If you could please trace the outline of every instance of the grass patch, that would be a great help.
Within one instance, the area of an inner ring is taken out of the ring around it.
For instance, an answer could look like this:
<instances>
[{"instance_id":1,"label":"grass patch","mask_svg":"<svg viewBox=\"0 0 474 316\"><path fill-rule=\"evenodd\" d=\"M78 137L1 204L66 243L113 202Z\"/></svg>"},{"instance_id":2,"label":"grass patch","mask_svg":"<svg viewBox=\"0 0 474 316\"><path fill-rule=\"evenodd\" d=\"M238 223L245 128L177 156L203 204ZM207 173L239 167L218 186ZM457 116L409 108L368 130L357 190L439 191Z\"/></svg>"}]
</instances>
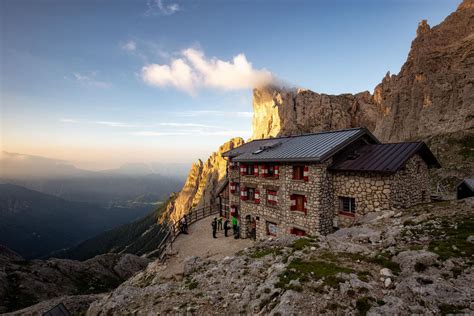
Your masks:
<instances>
[{"instance_id":1,"label":"grass patch","mask_svg":"<svg viewBox=\"0 0 474 316\"><path fill-rule=\"evenodd\" d=\"M295 250L301 250L305 248L310 246L312 242L312 240L308 238L299 238L293 242L292 247Z\"/></svg>"},{"instance_id":2,"label":"grass patch","mask_svg":"<svg viewBox=\"0 0 474 316\"><path fill-rule=\"evenodd\" d=\"M366 258L365 260L368 262L376 264L389 269L396 273L398 273L401 271L400 267L398 263L394 262L389 258L387 254L383 253L380 253L373 258Z\"/></svg>"},{"instance_id":3,"label":"grass patch","mask_svg":"<svg viewBox=\"0 0 474 316\"><path fill-rule=\"evenodd\" d=\"M436 239L431 241L428 247L429 250L439 255L443 261L452 257L470 257L474 255L474 247L472 243L467 241L467 238L471 235L474 230L474 219L466 217L458 221L457 226L453 225L444 225L440 231L436 236Z\"/></svg>"},{"instance_id":4,"label":"grass patch","mask_svg":"<svg viewBox=\"0 0 474 316\"><path fill-rule=\"evenodd\" d=\"M278 287L288 289L290 281L299 279L301 283L307 281L311 278L317 280L322 278L334 277L334 278L327 279L328 285L339 283L339 279L334 276L338 273L350 273L354 270L333 263L322 261L303 261L297 257L289 264L284 272L280 275L279 280L276 285Z\"/></svg>"},{"instance_id":5,"label":"grass patch","mask_svg":"<svg viewBox=\"0 0 474 316\"><path fill-rule=\"evenodd\" d=\"M282 253L281 250L277 249L264 248L260 248L258 249L257 249L253 252L249 254L249 257L256 259L262 258L266 256L271 254L275 256L279 255Z\"/></svg>"}]
</instances>

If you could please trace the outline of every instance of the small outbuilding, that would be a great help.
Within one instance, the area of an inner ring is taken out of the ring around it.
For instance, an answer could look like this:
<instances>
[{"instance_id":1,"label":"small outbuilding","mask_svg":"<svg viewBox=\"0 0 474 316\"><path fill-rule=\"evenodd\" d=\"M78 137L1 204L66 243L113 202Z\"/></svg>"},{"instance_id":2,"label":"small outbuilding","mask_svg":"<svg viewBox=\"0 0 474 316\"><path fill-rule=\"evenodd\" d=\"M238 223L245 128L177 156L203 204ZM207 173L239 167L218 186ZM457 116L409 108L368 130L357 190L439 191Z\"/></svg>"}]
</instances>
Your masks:
<instances>
[{"instance_id":1,"label":"small outbuilding","mask_svg":"<svg viewBox=\"0 0 474 316\"><path fill-rule=\"evenodd\" d=\"M474 179L465 179L457 185L457 199L462 199L474 196Z\"/></svg>"}]
</instances>

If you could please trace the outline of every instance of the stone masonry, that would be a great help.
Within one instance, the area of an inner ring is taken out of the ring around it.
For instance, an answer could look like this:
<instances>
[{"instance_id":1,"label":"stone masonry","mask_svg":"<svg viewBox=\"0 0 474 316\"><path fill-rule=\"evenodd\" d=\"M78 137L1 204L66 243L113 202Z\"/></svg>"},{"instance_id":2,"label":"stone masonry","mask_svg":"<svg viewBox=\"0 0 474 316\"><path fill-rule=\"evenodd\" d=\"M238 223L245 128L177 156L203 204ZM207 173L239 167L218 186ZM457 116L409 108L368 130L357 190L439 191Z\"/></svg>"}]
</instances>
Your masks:
<instances>
[{"instance_id":1,"label":"stone masonry","mask_svg":"<svg viewBox=\"0 0 474 316\"><path fill-rule=\"evenodd\" d=\"M330 171L327 167L333 163L331 159L321 163L307 163L308 169L308 181L292 179L293 164L279 164L279 178L262 177L262 164L258 166L259 175L241 175L239 165L232 167L228 166L228 177L230 183L239 183L241 188L248 187L258 190L260 194L260 202L241 200L239 191L229 194L231 207L235 207L241 220L241 238L247 238L250 228L249 219L255 219L257 240L269 237L267 230L267 222L277 225L277 236L290 235L293 229L298 229L304 231L308 235L326 234L331 232L334 226L343 227L351 224L368 212L402 208L429 201L430 197L427 165L421 157L415 155L407 161L404 167L396 173L354 172ZM355 198L356 210L355 214L340 214L339 197ZM290 197L293 193L306 196L306 212L291 210ZM278 204L274 205L267 203L267 190L277 191Z\"/></svg>"}]
</instances>

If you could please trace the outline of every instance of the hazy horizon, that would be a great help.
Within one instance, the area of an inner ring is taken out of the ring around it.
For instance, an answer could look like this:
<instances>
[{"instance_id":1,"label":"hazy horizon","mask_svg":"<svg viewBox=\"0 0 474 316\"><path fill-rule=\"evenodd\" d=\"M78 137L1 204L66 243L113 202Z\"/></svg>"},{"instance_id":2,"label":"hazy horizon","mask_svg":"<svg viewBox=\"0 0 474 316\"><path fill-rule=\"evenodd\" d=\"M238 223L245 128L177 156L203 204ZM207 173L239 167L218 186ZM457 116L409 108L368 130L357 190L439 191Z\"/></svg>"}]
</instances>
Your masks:
<instances>
[{"instance_id":1,"label":"hazy horizon","mask_svg":"<svg viewBox=\"0 0 474 316\"><path fill-rule=\"evenodd\" d=\"M448 0L394 1L326 1L270 2L228 2L217 5L214 1L147 0L114 2L94 0L80 1L40 0L10 1L1 1L1 89L0 151L64 160L81 169L100 170L117 168L128 163L147 163L154 162L190 164L199 158L205 159L223 143L232 137L248 138L251 134L252 87L277 80L318 92L332 94L372 91L388 71L397 74L407 56L419 22L425 18L432 27L438 24L461 2Z\"/></svg>"}]
</instances>

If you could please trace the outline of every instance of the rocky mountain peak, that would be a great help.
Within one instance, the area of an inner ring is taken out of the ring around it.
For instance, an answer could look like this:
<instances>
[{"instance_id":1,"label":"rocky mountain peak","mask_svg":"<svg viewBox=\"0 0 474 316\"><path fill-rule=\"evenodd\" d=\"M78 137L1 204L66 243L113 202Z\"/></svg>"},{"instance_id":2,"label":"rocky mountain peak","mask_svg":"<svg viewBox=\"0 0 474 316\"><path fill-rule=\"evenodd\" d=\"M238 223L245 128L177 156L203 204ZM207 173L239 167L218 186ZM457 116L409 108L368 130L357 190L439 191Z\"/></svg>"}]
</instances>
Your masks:
<instances>
[{"instance_id":1,"label":"rocky mountain peak","mask_svg":"<svg viewBox=\"0 0 474 316\"><path fill-rule=\"evenodd\" d=\"M423 138L470 129L474 127L474 85L474 0L466 0L440 24L431 28L425 19L418 25L417 36L413 41L406 61L398 74L392 75L388 71L381 83L374 88L373 94L366 92L355 94L330 95L317 93L307 89L279 89L273 86L254 90L253 99L254 118L252 139L325 130L365 126L383 141L402 141Z\"/></svg>"},{"instance_id":2,"label":"rocky mountain peak","mask_svg":"<svg viewBox=\"0 0 474 316\"><path fill-rule=\"evenodd\" d=\"M428 20L424 19L419 23L418 28L416 33L418 37L419 36L430 31L431 28L427 22L427 21Z\"/></svg>"},{"instance_id":3,"label":"rocky mountain peak","mask_svg":"<svg viewBox=\"0 0 474 316\"><path fill-rule=\"evenodd\" d=\"M470 9L474 8L474 0L463 0L463 2L458 6L457 11L463 10L466 9Z\"/></svg>"}]
</instances>

